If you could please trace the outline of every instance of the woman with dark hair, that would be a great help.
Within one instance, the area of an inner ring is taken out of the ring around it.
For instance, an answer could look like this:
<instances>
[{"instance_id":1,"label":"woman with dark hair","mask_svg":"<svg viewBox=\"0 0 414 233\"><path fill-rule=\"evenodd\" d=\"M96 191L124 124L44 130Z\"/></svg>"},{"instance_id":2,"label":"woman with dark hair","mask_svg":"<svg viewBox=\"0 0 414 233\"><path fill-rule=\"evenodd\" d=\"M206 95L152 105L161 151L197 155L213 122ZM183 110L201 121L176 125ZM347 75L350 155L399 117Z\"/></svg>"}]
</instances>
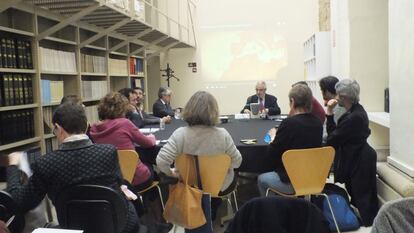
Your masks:
<instances>
[{"instance_id":1,"label":"woman with dark hair","mask_svg":"<svg viewBox=\"0 0 414 233\"><path fill-rule=\"evenodd\" d=\"M101 121L102 122L92 125L90 132L91 137L93 138L94 142L99 143L111 144L117 147L118 150L135 150L135 144L139 145L145 148L156 146L155 145L156 140L154 135L143 135L135 125L129 120L125 118L125 115L128 110L129 104L128 100L124 96L119 93L111 93L102 98L98 106L98 114ZM152 175L148 166L143 163L139 163L136 169L132 184L140 189L143 187L147 187L152 181Z\"/></svg>"}]
</instances>

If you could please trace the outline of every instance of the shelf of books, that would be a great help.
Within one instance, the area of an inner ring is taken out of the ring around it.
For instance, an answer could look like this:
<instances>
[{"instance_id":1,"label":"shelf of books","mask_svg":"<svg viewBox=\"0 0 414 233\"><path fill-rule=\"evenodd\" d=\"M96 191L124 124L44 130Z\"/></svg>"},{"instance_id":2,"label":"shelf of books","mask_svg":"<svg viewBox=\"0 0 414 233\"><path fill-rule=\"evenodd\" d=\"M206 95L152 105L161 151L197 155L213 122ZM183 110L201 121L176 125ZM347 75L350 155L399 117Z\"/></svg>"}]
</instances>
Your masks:
<instances>
[{"instance_id":1,"label":"shelf of books","mask_svg":"<svg viewBox=\"0 0 414 233\"><path fill-rule=\"evenodd\" d=\"M43 154L57 148L57 139L53 134L52 116L54 111L60 104L62 97L69 95L77 95L81 97L84 104L89 124L99 122L97 107L101 98L111 91L117 91L126 87L144 87L146 75L144 58L130 55L131 51L140 46L131 41L127 41L113 36L103 35L85 45L83 42L97 35L99 31L92 31L79 22L64 26L59 29L44 36L39 36L61 22L53 15L49 17L40 10L35 14L30 12L30 8L20 9L16 7L0 12L0 155L14 151L30 149ZM113 51L109 49L120 44L124 44Z\"/></svg>"}]
</instances>

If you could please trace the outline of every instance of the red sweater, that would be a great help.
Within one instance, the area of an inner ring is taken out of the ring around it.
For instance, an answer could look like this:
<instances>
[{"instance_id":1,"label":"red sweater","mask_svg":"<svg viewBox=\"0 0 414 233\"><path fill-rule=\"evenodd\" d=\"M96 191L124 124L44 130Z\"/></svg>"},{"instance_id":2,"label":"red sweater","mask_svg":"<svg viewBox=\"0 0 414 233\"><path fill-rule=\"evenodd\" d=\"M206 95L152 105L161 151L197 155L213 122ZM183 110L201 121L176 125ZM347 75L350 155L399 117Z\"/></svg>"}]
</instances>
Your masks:
<instances>
[{"instance_id":1,"label":"red sweater","mask_svg":"<svg viewBox=\"0 0 414 233\"><path fill-rule=\"evenodd\" d=\"M320 103L313 97L312 100L312 114L318 117L321 121L323 123L325 122L326 114L324 109Z\"/></svg>"},{"instance_id":2,"label":"red sweater","mask_svg":"<svg viewBox=\"0 0 414 233\"><path fill-rule=\"evenodd\" d=\"M118 150L135 150L135 143L145 148L154 146L156 142L155 135L150 135L146 136L142 134L136 126L129 120L125 118L116 118L118 119L106 120L100 123L94 124L91 128L90 135L95 143L107 144L111 144L117 147ZM140 162L137 166L132 183L133 185L137 185L142 183L146 181L150 178L151 174L147 166Z\"/></svg>"}]
</instances>

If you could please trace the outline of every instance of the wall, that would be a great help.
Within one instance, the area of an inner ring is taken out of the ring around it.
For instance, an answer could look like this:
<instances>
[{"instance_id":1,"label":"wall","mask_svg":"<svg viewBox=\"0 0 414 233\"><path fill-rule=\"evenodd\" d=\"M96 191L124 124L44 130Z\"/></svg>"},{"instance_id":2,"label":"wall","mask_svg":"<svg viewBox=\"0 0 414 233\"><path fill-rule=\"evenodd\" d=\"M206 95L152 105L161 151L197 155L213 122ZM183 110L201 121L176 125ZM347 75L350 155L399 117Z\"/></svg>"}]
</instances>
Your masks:
<instances>
[{"instance_id":1,"label":"wall","mask_svg":"<svg viewBox=\"0 0 414 233\"><path fill-rule=\"evenodd\" d=\"M176 76L180 78L180 82L172 81L171 87L174 92L172 102L173 106L184 106L189 97L197 90L207 90L214 94L218 100L220 109L222 114L232 114L240 111L248 96L254 94L255 83L260 79L268 80L268 93L276 95L284 113L288 113L288 94L291 84L304 78L303 53L303 42L318 29L318 0L297 0L291 1L275 0L247 1L229 0L225 1L215 0L199 0L197 4L197 15L196 20L198 49L172 49L166 54L161 55L161 67L164 68L168 62L175 71ZM188 62L197 62L197 72L193 74L192 69L188 67ZM229 62L229 57L232 59L236 57L242 57ZM232 71L227 73L226 69L233 67ZM163 78L161 83L166 85ZM252 52L261 51L252 55Z\"/></svg>"},{"instance_id":2,"label":"wall","mask_svg":"<svg viewBox=\"0 0 414 233\"><path fill-rule=\"evenodd\" d=\"M389 74L388 65L388 0L349 0L350 44L350 77L357 80L361 87L360 99L367 111L384 112L384 90L388 85Z\"/></svg>"},{"instance_id":3,"label":"wall","mask_svg":"<svg viewBox=\"0 0 414 233\"><path fill-rule=\"evenodd\" d=\"M345 78L349 77L350 67L350 37L349 30L348 1L340 0L331 0L331 37L332 41L331 56L331 66L332 74L340 78Z\"/></svg>"},{"instance_id":4,"label":"wall","mask_svg":"<svg viewBox=\"0 0 414 233\"><path fill-rule=\"evenodd\" d=\"M414 102L411 94L414 88L414 67L413 63L414 45L414 31L412 30L414 23L414 17L412 13L414 10L414 1L410 0L401 0L397 1L389 1L389 57L390 77L389 81L390 91L390 111L391 115L390 120L390 137L391 154L388 161L397 166L414 178L414 158L413 154L414 130L414 122L411 117L414 107Z\"/></svg>"}]
</instances>

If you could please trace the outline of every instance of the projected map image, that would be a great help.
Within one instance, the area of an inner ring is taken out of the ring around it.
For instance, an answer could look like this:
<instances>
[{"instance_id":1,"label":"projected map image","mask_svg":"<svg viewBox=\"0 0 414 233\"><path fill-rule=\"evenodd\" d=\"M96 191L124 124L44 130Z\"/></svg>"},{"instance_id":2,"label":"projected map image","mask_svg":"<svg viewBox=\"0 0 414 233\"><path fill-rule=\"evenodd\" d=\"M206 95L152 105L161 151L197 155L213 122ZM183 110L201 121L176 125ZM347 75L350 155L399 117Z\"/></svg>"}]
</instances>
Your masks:
<instances>
[{"instance_id":1,"label":"projected map image","mask_svg":"<svg viewBox=\"0 0 414 233\"><path fill-rule=\"evenodd\" d=\"M244 30L226 32L210 30L204 30L200 45L201 50L202 68L205 75L209 75L209 80L222 81L237 81L264 80L275 79L280 69L287 66L288 57L287 50L287 43L285 38L277 33L264 30Z\"/></svg>"}]
</instances>

